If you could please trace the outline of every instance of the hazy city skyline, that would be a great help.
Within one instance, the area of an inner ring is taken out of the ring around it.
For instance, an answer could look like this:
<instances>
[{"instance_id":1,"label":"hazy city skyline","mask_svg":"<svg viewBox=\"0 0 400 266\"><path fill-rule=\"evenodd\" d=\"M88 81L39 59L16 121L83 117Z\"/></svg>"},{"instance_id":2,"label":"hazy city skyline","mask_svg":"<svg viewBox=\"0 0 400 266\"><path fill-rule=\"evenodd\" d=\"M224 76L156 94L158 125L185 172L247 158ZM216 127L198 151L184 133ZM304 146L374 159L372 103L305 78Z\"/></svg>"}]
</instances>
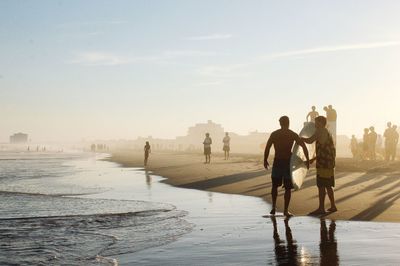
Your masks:
<instances>
[{"instance_id":1,"label":"hazy city skyline","mask_svg":"<svg viewBox=\"0 0 400 266\"><path fill-rule=\"evenodd\" d=\"M267 1L253 1L245 4L241 1L117 1L42 1L38 2L2 1L0 5L0 97L1 119L0 142L7 142L10 135L19 132L28 133L33 140L80 140L84 138L113 139L130 139L142 136L169 138L186 134L188 127L210 119L223 126L225 130L243 134L256 130L270 132L278 127L278 119L282 114L291 117L292 129L299 130L313 104L322 115L322 107L331 103L338 112L338 134L362 136L362 128L374 125L378 133L382 133L388 120L400 124L400 111L398 107L400 78L397 72L400 58L400 20L398 13L400 2L392 1L279 2Z\"/></svg>"}]
</instances>

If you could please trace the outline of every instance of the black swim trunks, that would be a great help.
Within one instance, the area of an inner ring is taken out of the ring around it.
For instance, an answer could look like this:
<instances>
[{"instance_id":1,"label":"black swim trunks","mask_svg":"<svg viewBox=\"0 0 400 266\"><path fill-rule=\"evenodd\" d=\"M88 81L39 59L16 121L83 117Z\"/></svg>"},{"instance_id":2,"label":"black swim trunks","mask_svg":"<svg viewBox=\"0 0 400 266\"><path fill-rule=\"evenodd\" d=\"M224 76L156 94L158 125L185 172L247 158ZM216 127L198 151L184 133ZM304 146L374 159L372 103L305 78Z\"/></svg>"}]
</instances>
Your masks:
<instances>
[{"instance_id":1,"label":"black swim trunks","mask_svg":"<svg viewBox=\"0 0 400 266\"><path fill-rule=\"evenodd\" d=\"M272 173L271 176L272 182L274 186L282 186L288 189L290 189L294 188L293 185L291 178L290 171L290 159L275 159L273 163Z\"/></svg>"}]
</instances>

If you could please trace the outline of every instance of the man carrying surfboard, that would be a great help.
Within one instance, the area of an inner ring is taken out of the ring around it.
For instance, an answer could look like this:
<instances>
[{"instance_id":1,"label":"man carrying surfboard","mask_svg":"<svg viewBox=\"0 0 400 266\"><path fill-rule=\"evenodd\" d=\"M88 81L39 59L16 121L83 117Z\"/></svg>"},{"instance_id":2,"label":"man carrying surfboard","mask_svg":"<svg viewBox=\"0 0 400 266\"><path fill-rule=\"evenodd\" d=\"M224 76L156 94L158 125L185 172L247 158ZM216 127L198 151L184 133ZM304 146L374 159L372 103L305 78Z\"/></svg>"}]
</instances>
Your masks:
<instances>
[{"instance_id":1,"label":"man carrying surfboard","mask_svg":"<svg viewBox=\"0 0 400 266\"><path fill-rule=\"evenodd\" d=\"M308 151L304 143L296 133L289 129L289 118L286 116L282 116L279 120L281 128L271 133L266 146L264 156L264 166L267 170L269 167L268 158L271 147L274 146L275 154L271 175L272 183L271 195L272 197L272 209L270 213L271 215L275 215L276 209L276 203L278 192L278 187L283 185L285 189L284 200L284 216L292 216L288 209L291 197L291 189L293 189L293 185L290 172L290 160L292 153L292 147L295 142L301 146L307 159L306 162L307 168L309 168L309 158Z\"/></svg>"},{"instance_id":2,"label":"man carrying surfboard","mask_svg":"<svg viewBox=\"0 0 400 266\"><path fill-rule=\"evenodd\" d=\"M335 165L336 151L333 139L331 134L326 127L327 123L327 119L323 116L318 116L315 121L315 126L316 130L314 135L309 138L302 138L303 142L310 144L316 141L316 158L311 159L311 163L316 159L317 183L319 195L319 208L309 214L314 215L321 215L326 213L324 204L326 195L327 193L331 204L331 208L327 211L332 212L338 211L335 203L333 187L335 186L334 171Z\"/></svg>"}]
</instances>

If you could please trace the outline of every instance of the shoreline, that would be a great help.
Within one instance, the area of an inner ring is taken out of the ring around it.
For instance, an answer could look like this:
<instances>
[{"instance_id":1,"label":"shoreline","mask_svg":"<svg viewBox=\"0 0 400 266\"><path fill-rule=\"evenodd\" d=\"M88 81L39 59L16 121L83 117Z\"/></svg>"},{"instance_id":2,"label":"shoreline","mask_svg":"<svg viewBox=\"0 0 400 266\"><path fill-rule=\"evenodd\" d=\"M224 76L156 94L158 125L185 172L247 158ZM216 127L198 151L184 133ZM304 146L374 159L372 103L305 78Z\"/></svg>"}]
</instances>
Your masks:
<instances>
[{"instance_id":1,"label":"shoreline","mask_svg":"<svg viewBox=\"0 0 400 266\"><path fill-rule=\"evenodd\" d=\"M245 154L231 155L230 160L225 161L222 154L212 154L211 164L204 164L204 158L203 154L166 152L153 152L150 156L148 166L143 168L143 153L131 150L117 151L111 152L111 156L108 160L117 163L123 167L136 167L166 178L162 182L173 186L207 191L258 197L269 203L271 202L270 189L271 189L270 170L265 170L263 166L263 156L255 154ZM337 158L335 195L338 208L338 212L325 215L324 218L338 220L393 222L400 222L400 170L400 162L366 161L360 162L345 158ZM316 208L318 204L318 194L315 179L315 169L311 168L301 189L293 192L289 209L295 216L305 216ZM282 211L283 203L283 189L279 189L277 204L278 211ZM328 202L326 198L326 208L328 208Z\"/></svg>"}]
</instances>

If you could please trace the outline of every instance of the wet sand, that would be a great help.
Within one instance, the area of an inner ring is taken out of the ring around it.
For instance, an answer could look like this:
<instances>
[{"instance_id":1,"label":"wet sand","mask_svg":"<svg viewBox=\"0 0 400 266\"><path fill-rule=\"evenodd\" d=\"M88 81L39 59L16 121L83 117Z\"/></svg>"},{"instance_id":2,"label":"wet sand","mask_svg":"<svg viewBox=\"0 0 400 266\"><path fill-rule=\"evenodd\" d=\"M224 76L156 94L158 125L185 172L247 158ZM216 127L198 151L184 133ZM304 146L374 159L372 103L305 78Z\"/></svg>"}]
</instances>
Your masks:
<instances>
[{"instance_id":1,"label":"wet sand","mask_svg":"<svg viewBox=\"0 0 400 266\"><path fill-rule=\"evenodd\" d=\"M204 157L200 154L163 152L153 152L150 156L149 163L146 169L156 174L168 178L162 182L175 186L225 193L246 195L260 197L269 202L271 201L270 192L271 185L270 172L263 168L263 155L232 155L229 161L224 161L222 154L213 154L211 164L204 164ZM325 216L327 219L347 220L400 222L400 162L387 163L382 161L372 162L358 162L345 158L337 158L335 197L339 211ZM289 211L298 216L306 215L318 206L317 188L315 182L315 169L311 169L301 189L293 193ZM111 160L127 167L143 167L143 153L131 151L114 151ZM283 204L283 190L280 190L278 200L278 209L282 210ZM329 207L328 200L325 207Z\"/></svg>"}]
</instances>

